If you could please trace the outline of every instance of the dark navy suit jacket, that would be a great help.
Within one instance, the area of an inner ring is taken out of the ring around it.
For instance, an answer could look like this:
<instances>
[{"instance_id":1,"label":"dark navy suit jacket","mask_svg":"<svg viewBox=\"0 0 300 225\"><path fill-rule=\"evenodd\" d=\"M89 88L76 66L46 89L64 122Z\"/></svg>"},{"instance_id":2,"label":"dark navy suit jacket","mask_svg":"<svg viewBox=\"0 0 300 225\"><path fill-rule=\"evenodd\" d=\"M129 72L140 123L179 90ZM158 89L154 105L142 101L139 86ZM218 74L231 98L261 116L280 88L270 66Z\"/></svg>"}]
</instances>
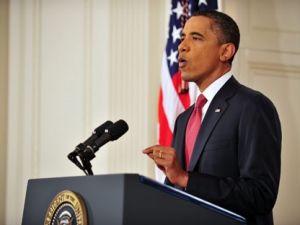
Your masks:
<instances>
[{"instance_id":1,"label":"dark navy suit jacket","mask_svg":"<svg viewBox=\"0 0 300 225\"><path fill-rule=\"evenodd\" d=\"M231 77L218 92L213 99L202 122L201 128L198 134L188 170L189 176L186 192L218 205L241 215L245 216L249 225L256 224L266 225L273 224L272 209L276 200L279 186L281 157L281 130L279 118L276 109L270 100L262 94L238 83L235 78ZM180 115L176 120L172 145L176 150L179 159L183 168L185 168L184 147L186 126L194 107L194 105ZM165 183L169 185L174 186L167 178ZM176 188L182 188L175 185Z\"/></svg>"}]
</instances>

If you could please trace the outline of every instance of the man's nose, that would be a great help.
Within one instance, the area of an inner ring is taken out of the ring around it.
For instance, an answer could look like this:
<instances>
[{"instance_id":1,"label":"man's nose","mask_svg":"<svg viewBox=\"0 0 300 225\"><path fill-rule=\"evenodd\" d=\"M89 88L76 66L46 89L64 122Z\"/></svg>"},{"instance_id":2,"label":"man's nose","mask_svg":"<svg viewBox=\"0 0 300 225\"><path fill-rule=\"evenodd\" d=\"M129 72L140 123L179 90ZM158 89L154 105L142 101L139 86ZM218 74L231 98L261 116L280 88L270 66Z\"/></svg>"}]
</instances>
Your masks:
<instances>
[{"instance_id":1,"label":"man's nose","mask_svg":"<svg viewBox=\"0 0 300 225\"><path fill-rule=\"evenodd\" d=\"M189 50L189 48L186 41L185 40L181 40L183 41L179 44L178 49L179 52L184 52Z\"/></svg>"}]
</instances>

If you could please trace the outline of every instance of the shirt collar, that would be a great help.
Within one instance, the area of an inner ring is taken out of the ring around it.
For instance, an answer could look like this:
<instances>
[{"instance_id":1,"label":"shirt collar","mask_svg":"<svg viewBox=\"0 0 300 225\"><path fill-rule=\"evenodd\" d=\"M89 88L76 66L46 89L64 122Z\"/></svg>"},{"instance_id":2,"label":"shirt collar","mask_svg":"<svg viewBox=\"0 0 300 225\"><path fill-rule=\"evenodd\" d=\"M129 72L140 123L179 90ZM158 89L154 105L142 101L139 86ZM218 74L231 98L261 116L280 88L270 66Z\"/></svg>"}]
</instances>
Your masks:
<instances>
[{"instance_id":1,"label":"shirt collar","mask_svg":"<svg viewBox=\"0 0 300 225\"><path fill-rule=\"evenodd\" d=\"M232 75L231 71L229 71L223 75L207 87L203 93L202 93L206 98L208 102L211 102L214 97L216 94L226 82L230 79Z\"/></svg>"}]
</instances>

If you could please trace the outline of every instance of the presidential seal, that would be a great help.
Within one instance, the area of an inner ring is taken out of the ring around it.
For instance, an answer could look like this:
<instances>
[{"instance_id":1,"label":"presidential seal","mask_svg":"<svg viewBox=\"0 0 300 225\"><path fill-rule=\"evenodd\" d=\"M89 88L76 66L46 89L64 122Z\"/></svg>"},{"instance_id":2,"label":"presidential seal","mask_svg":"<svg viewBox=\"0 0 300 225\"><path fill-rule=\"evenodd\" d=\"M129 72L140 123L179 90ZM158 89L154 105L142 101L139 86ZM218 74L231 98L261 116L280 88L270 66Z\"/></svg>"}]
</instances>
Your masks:
<instances>
[{"instance_id":1,"label":"presidential seal","mask_svg":"<svg viewBox=\"0 0 300 225\"><path fill-rule=\"evenodd\" d=\"M48 208L46 216L45 215L44 225L88 225L87 219L87 215L85 205L80 195L74 192L67 190L65 190L56 195Z\"/></svg>"}]
</instances>

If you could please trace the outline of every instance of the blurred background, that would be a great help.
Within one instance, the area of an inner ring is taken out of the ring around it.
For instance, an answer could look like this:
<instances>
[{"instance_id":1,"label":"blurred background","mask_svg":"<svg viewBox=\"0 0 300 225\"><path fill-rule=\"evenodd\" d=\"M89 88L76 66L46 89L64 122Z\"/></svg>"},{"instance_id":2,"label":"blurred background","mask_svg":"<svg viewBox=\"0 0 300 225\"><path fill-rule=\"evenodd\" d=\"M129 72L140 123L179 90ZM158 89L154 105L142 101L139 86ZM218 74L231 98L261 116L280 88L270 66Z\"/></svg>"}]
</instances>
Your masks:
<instances>
[{"instance_id":1,"label":"blurred background","mask_svg":"<svg viewBox=\"0 0 300 225\"><path fill-rule=\"evenodd\" d=\"M162 58L166 42L170 10L170 0L0 0L0 187L0 224L20 224L21 222L28 179L85 175L67 157L76 145L88 138L96 127L108 120L115 121L123 119L129 124L129 131L118 140L101 147L92 163L94 174L137 173L155 179L155 168L153 162L140 152L145 148L157 143L157 110ZM262 92L272 100L278 110L282 125L283 136L282 157L282 175L278 199L274 211L275 225L299 225L300 155L299 149L300 139L299 99L300 95L300 0L219 0L219 10L233 17L240 27L241 35L241 45L233 64L233 74L242 83Z\"/></svg>"}]
</instances>

